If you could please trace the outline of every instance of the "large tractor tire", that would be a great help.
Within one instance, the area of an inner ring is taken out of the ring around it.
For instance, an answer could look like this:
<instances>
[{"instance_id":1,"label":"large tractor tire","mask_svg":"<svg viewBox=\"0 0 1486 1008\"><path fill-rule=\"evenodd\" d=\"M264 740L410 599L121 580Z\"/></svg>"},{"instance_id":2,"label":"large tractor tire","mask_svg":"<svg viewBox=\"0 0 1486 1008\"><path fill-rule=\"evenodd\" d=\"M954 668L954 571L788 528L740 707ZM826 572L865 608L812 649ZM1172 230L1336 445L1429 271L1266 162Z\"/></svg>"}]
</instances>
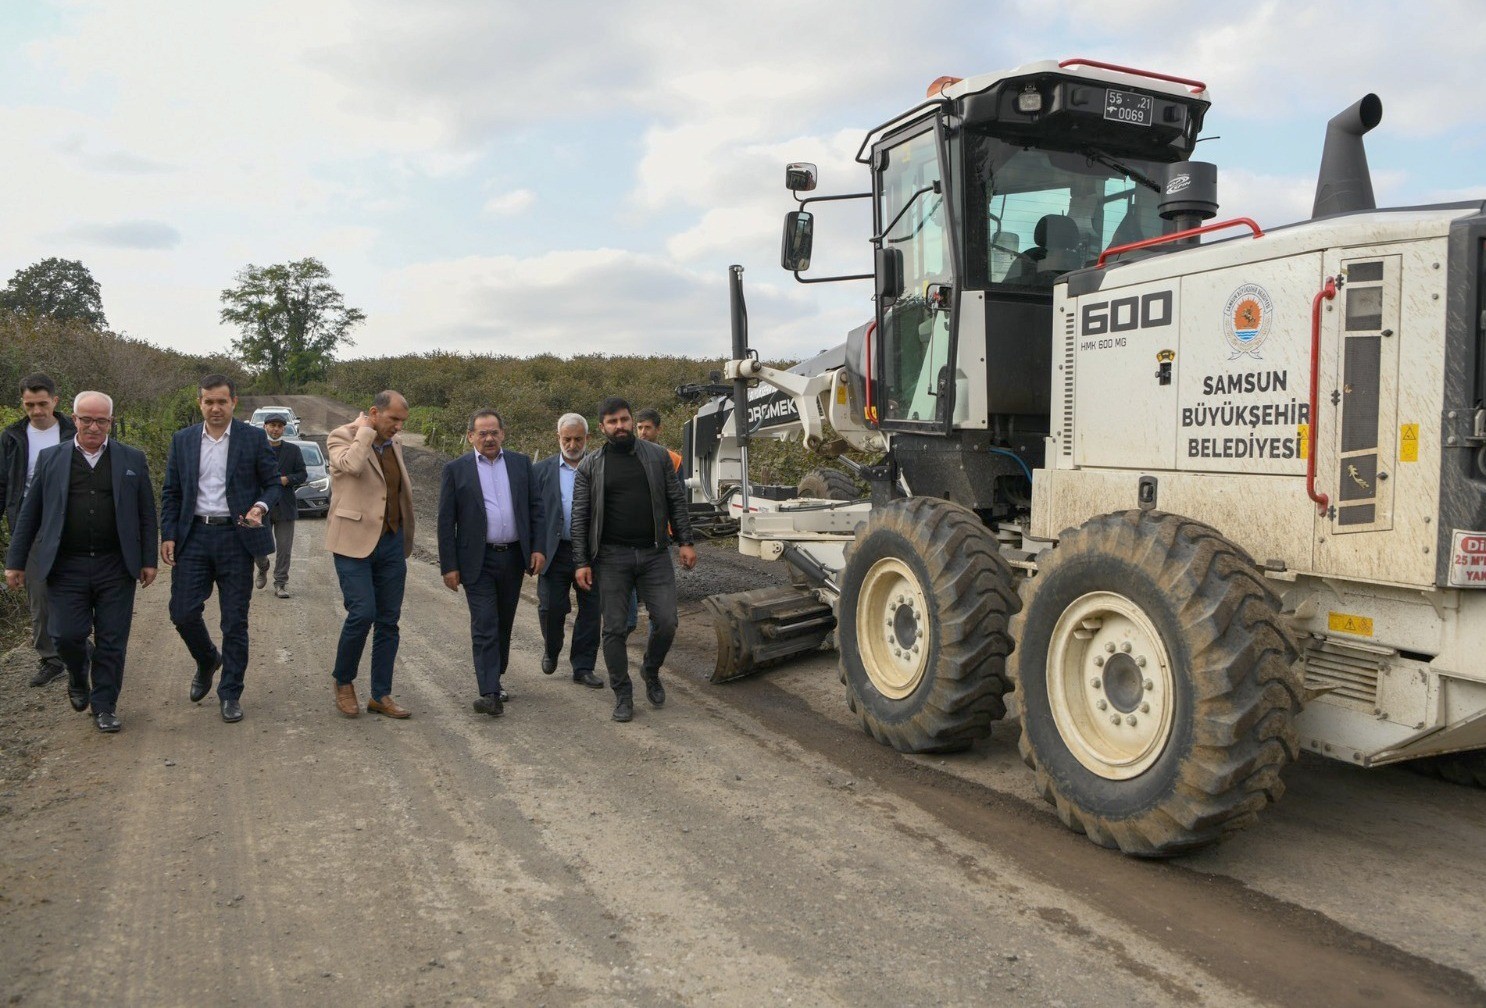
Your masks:
<instances>
[{"instance_id":1,"label":"large tractor tire","mask_svg":"<svg viewBox=\"0 0 1486 1008\"><path fill-rule=\"evenodd\" d=\"M1021 719L1021 757L1035 770L1037 787L1066 825L1101 845L1139 856L1166 857L1197 849L1246 824L1284 792L1280 773L1300 752L1293 724L1302 696L1296 644L1279 613L1279 602L1247 554L1208 525L1160 512L1132 511L1100 516L1065 534L1034 577L1024 609L1011 626L1017 645L1012 706Z\"/></svg>"},{"instance_id":2,"label":"large tractor tire","mask_svg":"<svg viewBox=\"0 0 1486 1008\"><path fill-rule=\"evenodd\" d=\"M797 493L800 497L844 501L856 501L864 495L853 478L842 470L826 468L818 468L810 471L803 476L797 485Z\"/></svg>"},{"instance_id":3,"label":"large tractor tire","mask_svg":"<svg viewBox=\"0 0 1486 1008\"><path fill-rule=\"evenodd\" d=\"M1402 764L1406 769L1419 774L1440 779L1455 784L1469 787L1486 788L1486 751L1476 750L1410 760Z\"/></svg>"},{"instance_id":4,"label":"large tractor tire","mask_svg":"<svg viewBox=\"0 0 1486 1008\"><path fill-rule=\"evenodd\" d=\"M943 752L966 748L1005 714L1003 697L1009 686L1005 665L1013 643L1007 625L1019 606L1011 570L999 554L995 537L971 510L937 499L915 497L874 509L847 549L841 581L837 631L841 673L850 705L866 731L879 741L903 752Z\"/></svg>"}]
</instances>

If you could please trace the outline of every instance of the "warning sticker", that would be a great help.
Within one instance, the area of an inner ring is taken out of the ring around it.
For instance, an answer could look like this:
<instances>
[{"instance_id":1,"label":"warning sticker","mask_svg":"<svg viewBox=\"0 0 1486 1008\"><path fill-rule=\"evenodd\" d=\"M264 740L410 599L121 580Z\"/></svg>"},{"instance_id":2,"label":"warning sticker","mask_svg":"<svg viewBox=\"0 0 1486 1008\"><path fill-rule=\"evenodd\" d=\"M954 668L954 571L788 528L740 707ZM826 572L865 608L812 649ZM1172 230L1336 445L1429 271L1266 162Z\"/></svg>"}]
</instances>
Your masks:
<instances>
[{"instance_id":1,"label":"warning sticker","mask_svg":"<svg viewBox=\"0 0 1486 1008\"><path fill-rule=\"evenodd\" d=\"M1404 424L1400 426L1399 458L1400 462L1418 462L1418 446L1419 424Z\"/></svg>"},{"instance_id":2,"label":"warning sticker","mask_svg":"<svg viewBox=\"0 0 1486 1008\"><path fill-rule=\"evenodd\" d=\"M1311 425L1307 423L1297 425L1298 457L1304 459L1309 458L1310 435Z\"/></svg>"},{"instance_id":3,"label":"warning sticker","mask_svg":"<svg viewBox=\"0 0 1486 1008\"><path fill-rule=\"evenodd\" d=\"M1486 588L1486 532L1471 532L1454 530L1452 539L1451 562L1448 584L1453 587Z\"/></svg>"},{"instance_id":4,"label":"warning sticker","mask_svg":"<svg viewBox=\"0 0 1486 1008\"><path fill-rule=\"evenodd\" d=\"M1368 637L1374 636L1373 620L1369 617L1332 611L1328 615L1328 628L1332 631Z\"/></svg>"}]
</instances>

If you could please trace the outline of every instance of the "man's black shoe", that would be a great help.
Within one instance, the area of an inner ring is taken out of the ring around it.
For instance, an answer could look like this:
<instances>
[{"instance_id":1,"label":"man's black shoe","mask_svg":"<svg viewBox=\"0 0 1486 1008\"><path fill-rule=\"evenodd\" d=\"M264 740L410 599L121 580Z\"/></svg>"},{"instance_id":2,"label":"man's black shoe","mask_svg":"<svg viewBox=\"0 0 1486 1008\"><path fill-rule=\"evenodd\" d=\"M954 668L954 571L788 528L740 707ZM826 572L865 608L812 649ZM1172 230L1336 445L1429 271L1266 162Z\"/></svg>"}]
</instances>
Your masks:
<instances>
[{"instance_id":1,"label":"man's black shoe","mask_svg":"<svg viewBox=\"0 0 1486 1008\"><path fill-rule=\"evenodd\" d=\"M95 723L98 730L105 733L113 733L118 732L121 728L121 723L112 711L106 711L104 712L97 712L94 716Z\"/></svg>"},{"instance_id":2,"label":"man's black shoe","mask_svg":"<svg viewBox=\"0 0 1486 1008\"><path fill-rule=\"evenodd\" d=\"M243 711L238 701L224 698L221 702L221 716L223 721L229 723L234 723L243 720Z\"/></svg>"},{"instance_id":3,"label":"man's black shoe","mask_svg":"<svg viewBox=\"0 0 1486 1008\"><path fill-rule=\"evenodd\" d=\"M541 664L542 673L549 675L553 674L556 668L557 660L552 657L544 655Z\"/></svg>"},{"instance_id":4,"label":"man's black shoe","mask_svg":"<svg viewBox=\"0 0 1486 1008\"><path fill-rule=\"evenodd\" d=\"M646 682L646 695L651 705L658 708L664 705L666 697L665 691L658 679L654 680L650 680Z\"/></svg>"},{"instance_id":5,"label":"man's black shoe","mask_svg":"<svg viewBox=\"0 0 1486 1008\"><path fill-rule=\"evenodd\" d=\"M495 717L501 716L503 712L503 703L497 694L484 694L472 703L473 709L478 713L484 714Z\"/></svg>"},{"instance_id":6,"label":"man's black shoe","mask_svg":"<svg viewBox=\"0 0 1486 1008\"><path fill-rule=\"evenodd\" d=\"M499 700L503 703L509 702L511 698L511 694L505 689L501 689L499 692Z\"/></svg>"},{"instance_id":7,"label":"man's black shoe","mask_svg":"<svg viewBox=\"0 0 1486 1008\"><path fill-rule=\"evenodd\" d=\"M45 686L66 674L66 667L58 658L49 658L40 660L37 671L29 681L30 687L41 687Z\"/></svg>"},{"instance_id":8,"label":"man's black shoe","mask_svg":"<svg viewBox=\"0 0 1486 1008\"><path fill-rule=\"evenodd\" d=\"M69 680L67 689L69 701L74 711L81 712L88 708L90 701L90 691L86 671L79 677L74 677L69 672Z\"/></svg>"},{"instance_id":9,"label":"man's black shoe","mask_svg":"<svg viewBox=\"0 0 1486 1008\"><path fill-rule=\"evenodd\" d=\"M612 719L617 722L628 722L632 720L633 716L633 706L631 697L620 697L612 713Z\"/></svg>"},{"instance_id":10,"label":"man's black shoe","mask_svg":"<svg viewBox=\"0 0 1486 1008\"><path fill-rule=\"evenodd\" d=\"M221 668L223 660L220 650L212 663L206 666L199 666L197 671L191 682L190 691L190 699L193 703L202 700L211 689L214 675Z\"/></svg>"},{"instance_id":11,"label":"man's black shoe","mask_svg":"<svg viewBox=\"0 0 1486 1008\"><path fill-rule=\"evenodd\" d=\"M600 690L605 684L592 672L584 672L573 676L573 683Z\"/></svg>"}]
</instances>

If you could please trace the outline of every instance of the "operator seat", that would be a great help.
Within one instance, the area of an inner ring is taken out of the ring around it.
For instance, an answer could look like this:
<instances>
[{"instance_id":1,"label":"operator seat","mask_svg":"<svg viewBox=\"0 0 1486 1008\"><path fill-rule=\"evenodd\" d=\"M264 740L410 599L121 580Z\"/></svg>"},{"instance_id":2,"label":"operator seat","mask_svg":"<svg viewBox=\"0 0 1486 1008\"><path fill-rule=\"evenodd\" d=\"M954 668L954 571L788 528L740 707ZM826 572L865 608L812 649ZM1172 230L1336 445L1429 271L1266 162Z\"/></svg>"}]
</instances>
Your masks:
<instances>
[{"instance_id":1,"label":"operator seat","mask_svg":"<svg viewBox=\"0 0 1486 1008\"><path fill-rule=\"evenodd\" d=\"M1081 235L1077 223L1069 216L1061 214L1048 214L1039 219L1034 230L1034 246L1028 249L1007 281L1021 285L1050 287L1057 277L1084 264L1080 253Z\"/></svg>"}]
</instances>

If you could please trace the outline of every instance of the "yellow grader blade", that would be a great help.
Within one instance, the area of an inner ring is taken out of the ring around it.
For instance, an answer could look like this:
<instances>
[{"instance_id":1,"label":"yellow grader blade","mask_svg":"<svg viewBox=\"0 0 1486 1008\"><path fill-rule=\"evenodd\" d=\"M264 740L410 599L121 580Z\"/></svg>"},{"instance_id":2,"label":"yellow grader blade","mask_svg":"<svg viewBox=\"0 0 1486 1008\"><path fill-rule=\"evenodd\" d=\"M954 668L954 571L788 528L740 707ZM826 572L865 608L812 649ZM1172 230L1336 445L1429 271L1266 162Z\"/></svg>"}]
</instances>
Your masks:
<instances>
[{"instance_id":1,"label":"yellow grader blade","mask_svg":"<svg viewBox=\"0 0 1486 1008\"><path fill-rule=\"evenodd\" d=\"M831 608L804 589L783 586L708 597L703 602L713 618L717 636L717 663L709 681L719 683L746 676L805 652L817 649L836 627L836 620Z\"/></svg>"}]
</instances>

